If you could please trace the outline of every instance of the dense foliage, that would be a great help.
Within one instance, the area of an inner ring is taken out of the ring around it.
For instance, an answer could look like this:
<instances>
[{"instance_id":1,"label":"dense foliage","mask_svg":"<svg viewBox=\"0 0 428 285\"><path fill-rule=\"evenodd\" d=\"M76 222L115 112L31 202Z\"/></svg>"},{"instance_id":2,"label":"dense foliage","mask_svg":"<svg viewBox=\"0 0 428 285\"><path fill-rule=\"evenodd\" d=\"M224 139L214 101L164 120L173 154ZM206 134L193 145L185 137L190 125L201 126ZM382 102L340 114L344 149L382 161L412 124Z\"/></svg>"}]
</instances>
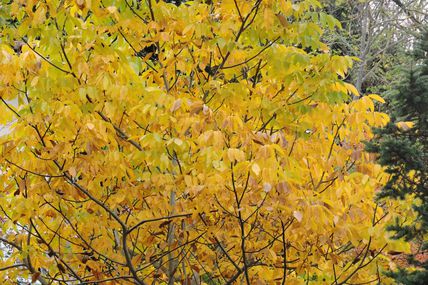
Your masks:
<instances>
[{"instance_id":1,"label":"dense foliage","mask_svg":"<svg viewBox=\"0 0 428 285\"><path fill-rule=\"evenodd\" d=\"M389 229L395 232L395 238L404 238L413 241L418 248L411 257L411 264L417 267L417 271L409 272L403 269L393 274L400 283L407 284L425 284L428 279L428 259L416 257L422 253L426 254L428 247L428 240L427 236L428 230L428 33L427 31L415 51L416 62L404 76L405 80L398 86L396 92L392 92L390 109L391 113L391 121L385 128L376 130L377 138L369 144L368 150L379 154L379 163L386 166L386 172L390 175L388 181L380 193L379 198L389 197L395 199L404 199L409 195L414 201L413 207L418 215L416 221L405 217L396 220L395 224L391 225Z\"/></svg>"},{"instance_id":2,"label":"dense foliage","mask_svg":"<svg viewBox=\"0 0 428 285\"><path fill-rule=\"evenodd\" d=\"M1 243L8 247L8 256L1 258L0 278L6 284L15 284L19 276L43 283L91 284L98 282L105 284L231 284L238 281L253 284L299 284L312 282L330 284L389 283L380 273L389 266L386 250L407 250L407 244L389 240L383 228L395 215L388 213L389 203L381 207L372 200L385 178L381 168L363 148L361 141L372 138L371 127L387 124L388 116L374 111L374 101L384 101L380 96L370 95L351 101L350 95L359 96L354 86L343 81L353 61L350 57L333 55L320 39L324 31L335 29L339 23L332 17L322 12L318 1L237 0L176 2L92 0L49 0L45 1L2 1L1 8L0 68L1 124L9 124L9 132L1 137L0 176Z\"/></svg>"}]
</instances>

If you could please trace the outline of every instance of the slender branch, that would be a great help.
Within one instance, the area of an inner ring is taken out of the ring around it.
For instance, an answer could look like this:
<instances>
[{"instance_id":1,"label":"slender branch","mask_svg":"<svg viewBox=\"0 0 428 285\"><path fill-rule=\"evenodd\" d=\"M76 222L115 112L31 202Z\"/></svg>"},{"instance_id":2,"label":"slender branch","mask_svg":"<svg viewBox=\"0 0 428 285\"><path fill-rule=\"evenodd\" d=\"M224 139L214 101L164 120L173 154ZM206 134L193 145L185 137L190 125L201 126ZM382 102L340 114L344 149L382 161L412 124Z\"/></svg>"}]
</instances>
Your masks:
<instances>
[{"instance_id":1,"label":"slender branch","mask_svg":"<svg viewBox=\"0 0 428 285\"><path fill-rule=\"evenodd\" d=\"M275 113L277 112L273 113L273 115L264 123L263 124L259 129L258 132L259 132L263 131L272 120L276 118L277 114Z\"/></svg>"},{"instance_id":2,"label":"slender branch","mask_svg":"<svg viewBox=\"0 0 428 285\"><path fill-rule=\"evenodd\" d=\"M283 253L283 272L282 285L285 285L286 281L287 269L287 249L285 237L285 231L286 229L283 221L281 220L282 231L282 235Z\"/></svg>"},{"instance_id":3,"label":"slender branch","mask_svg":"<svg viewBox=\"0 0 428 285\"><path fill-rule=\"evenodd\" d=\"M21 116L17 113L18 112L14 110L2 97L0 97L1 101L5 104L7 108L13 112L16 116L20 118Z\"/></svg>"},{"instance_id":4,"label":"slender branch","mask_svg":"<svg viewBox=\"0 0 428 285\"><path fill-rule=\"evenodd\" d=\"M131 12L144 22L146 24L148 23L146 19L145 19L136 12L133 7L129 4L127 0L125 0L125 2L127 6L131 11Z\"/></svg>"},{"instance_id":5,"label":"slender branch","mask_svg":"<svg viewBox=\"0 0 428 285\"><path fill-rule=\"evenodd\" d=\"M254 3L253 7L243 20L241 20L241 25L235 38L234 42L237 43L241 35L249 26L255 18L257 14L258 9L262 1L260 0L256 0L255 5ZM223 69L224 66L227 60L231 54L231 51L228 51L224 57L222 61L215 70L213 76L214 79L220 70ZM252 20L247 24L247 22L250 17L253 13L254 12L255 14Z\"/></svg>"},{"instance_id":6,"label":"slender branch","mask_svg":"<svg viewBox=\"0 0 428 285\"><path fill-rule=\"evenodd\" d=\"M62 175L57 175L41 174L24 168L11 161L7 159L5 159L6 162L18 168L23 171L30 173L34 175L46 178L58 178L64 176Z\"/></svg>"},{"instance_id":7,"label":"slender branch","mask_svg":"<svg viewBox=\"0 0 428 285\"><path fill-rule=\"evenodd\" d=\"M146 223L154 222L164 220L171 220L176 218L180 218L187 217L191 216L193 214L175 214L177 215L172 215L163 217L148 219L143 220L139 222L135 225L128 229L127 232L130 233L142 225Z\"/></svg>"},{"instance_id":8,"label":"slender branch","mask_svg":"<svg viewBox=\"0 0 428 285\"><path fill-rule=\"evenodd\" d=\"M26 265L22 263L18 264L16 264L0 268L0 271L4 271L15 268L22 267L26 267Z\"/></svg>"},{"instance_id":9,"label":"slender branch","mask_svg":"<svg viewBox=\"0 0 428 285\"><path fill-rule=\"evenodd\" d=\"M109 214L120 224L122 228L126 228L126 224L122 221L116 213L108 207L102 202L96 198L86 189L75 181L74 181L72 176L71 178L71 175L64 171L63 175L66 181L82 192L89 198L98 205L102 208Z\"/></svg>"},{"instance_id":10,"label":"slender branch","mask_svg":"<svg viewBox=\"0 0 428 285\"><path fill-rule=\"evenodd\" d=\"M29 271L33 274L39 273L40 272L36 271L32 265L30 257L30 255L28 254L24 261ZM27 246L30 246L30 242L32 233L32 223L30 218L30 225L28 231L27 242ZM40 273L37 279L43 285L47 285L48 283L41 275Z\"/></svg>"},{"instance_id":11,"label":"slender branch","mask_svg":"<svg viewBox=\"0 0 428 285\"><path fill-rule=\"evenodd\" d=\"M0 236L0 241L9 245L15 248L20 251L22 250L22 247L15 243L1 237Z\"/></svg>"},{"instance_id":12,"label":"slender branch","mask_svg":"<svg viewBox=\"0 0 428 285\"><path fill-rule=\"evenodd\" d=\"M245 244L246 240L245 235L244 221L240 210L241 206L236 187L235 182L233 167L233 163L231 163L231 180L236 203L237 205L237 210L238 220L240 228L241 234L241 250L243 262L244 263L243 270L245 277L247 285L251 285L250 281L248 269L248 263L245 250Z\"/></svg>"},{"instance_id":13,"label":"slender branch","mask_svg":"<svg viewBox=\"0 0 428 285\"><path fill-rule=\"evenodd\" d=\"M291 105L297 104L306 100L312 97L312 94L308 96L303 98L287 104L290 106Z\"/></svg>"},{"instance_id":14,"label":"slender branch","mask_svg":"<svg viewBox=\"0 0 428 285\"><path fill-rule=\"evenodd\" d=\"M118 30L120 34L123 38L125 41L130 47L134 52L136 54L138 54L138 52L125 36L121 29L119 28ZM151 64L150 65L148 61L143 62L150 68L157 73L158 72Z\"/></svg>"},{"instance_id":15,"label":"slender branch","mask_svg":"<svg viewBox=\"0 0 428 285\"><path fill-rule=\"evenodd\" d=\"M237 0L234 0L234 3L236 8L241 21L242 21L243 23L244 19L242 15L238 5Z\"/></svg>"},{"instance_id":16,"label":"slender branch","mask_svg":"<svg viewBox=\"0 0 428 285\"><path fill-rule=\"evenodd\" d=\"M35 231L39 240L48 247L49 252L51 252L60 262L59 264L57 261L58 266L61 264L63 264L69 271L73 276L81 282L83 282L83 278L82 280L79 275L74 271L68 263L64 262L60 256L51 246L43 237L37 229L34 224L33 219L30 218L30 222L32 229L33 227Z\"/></svg>"},{"instance_id":17,"label":"slender branch","mask_svg":"<svg viewBox=\"0 0 428 285\"><path fill-rule=\"evenodd\" d=\"M129 252L129 250L127 244L127 230L126 225L122 225L122 232L123 230L122 237L122 244L123 250L125 257L127 266L129 269L137 284L144 285L146 284L143 280L139 278L137 274L137 270L135 268L132 263L132 258Z\"/></svg>"},{"instance_id":18,"label":"slender branch","mask_svg":"<svg viewBox=\"0 0 428 285\"><path fill-rule=\"evenodd\" d=\"M278 37L272 41L264 47L258 52L254 55L244 61L240 63L227 66L223 66L222 69L228 69L240 66L241 65L245 64L256 58L281 38L279 37Z\"/></svg>"},{"instance_id":19,"label":"slender branch","mask_svg":"<svg viewBox=\"0 0 428 285\"><path fill-rule=\"evenodd\" d=\"M67 74L71 74L72 73L60 67L49 60L32 47L31 46L23 37L22 40L34 53L35 53L45 61L52 66L61 71Z\"/></svg>"},{"instance_id":20,"label":"slender branch","mask_svg":"<svg viewBox=\"0 0 428 285\"><path fill-rule=\"evenodd\" d=\"M152 4L152 0L146 0L147 2L150 13L151 19L153 21L155 21L155 18L153 9Z\"/></svg>"},{"instance_id":21,"label":"slender branch","mask_svg":"<svg viewBox=\"0 0 428 285\"><path fill-rule=\"evenodd\" d=\"M386 248L387 244L385 244L373 257L372 255L372 259L371 259L367 262L365 264L361 263L360 264L346 279L339 283L337 284L339 285L346 284L349 279L359 270L365 267L375 260L383 251ZM363 260L364 262L364 259Z\"/></svg>"},{"instance_id":22,"label":"slender branch","mask_svg":"<svg viewBox=\"0 0 428 285\"><path fill-rule=\"evenodd\" d=\"M128 142L136 148L141 151L143 151L143 149L141 145L135 141L129 138L129 136L121 129L111 122L111 120L107 117L100 111L97 111L97 112L105 122L107 122L111 123L113 127L116 131L119 137Z\"/></svg>"},{"instance_id":23,"label":"slender branch","mask_svg":"<svg viewBox=\"0 0 428 285\"><path fill-rule=\"evenodd\" d=\"M239 266L237 264L232 258L229 254L227 250L224 248L219 239L215 236L214 235L214 239L215 241L217 246L219 247L226 257L239 272L241 270ZM207 225L207 224L205 220L201 214L199 214L200 217L204 224Z\"/></svg>"},{"instance_id":24,"label":"slender branch","mask_svg":"<svg viewBox=\"0 0 428 285\"><path fill-rule=\"evenodd\" d=\"M344 124L347 117L345 116L342 121L337 127L336 132L333 138L333 140L330 146L329 153L328 152L327 160L330 159L330 158L332 154L333 147L335 143L335 139L338 137L339 133L339 132L341 128Z\"/></svg>"},{"instance_id":25,"label":"slender branch","mask_svg":"<svg viewBox=\"0 0 428 285\"><path fill-rule=\"evenodd\" d=\"M57 208L53 205L47 201L45 199L45 202L61 215L71 228L77 235L82 242L91 250L95 253L107 260L112 261L110 262L116 263L120 265L125 266L126 264L112 259L101 253L91 246L82 235L78 232L77 228L73 226L73 224L70 220L63 212L60 205L59 204L59 208Z\"/></svg>"},{"instance_id":26,"label":"slender branch","mask_svg":"<svg viewBox=\"0 0 428 285\"><path fill-rule=\"evenodd\" d=\"M244 266L228 280L225 284L226 285L230 285L234 284L234 283L242 273L245 270L255 266L260 265L259 262L260 261L257 261L253 262L246 267Z\"/></svg>"},{"instance_id":27,"label":"slender branch","mask_svg":"<svg viewBox=\"0 0 428 285\"><path fill-rule=\"evenodd\" d=\"M73 71L73 69L70 61L65 51L65 45L61 42L60 44L61 50L65 59L70 70L69 73L70 74L74 77L76 78L80 85L80 80L77 76Z\"/></svg>"},{"instance_id":28,"label":"slender branch","mask_svg":"<svg viewBox=\"0 0 428 285\"><path fill-rule=\"evenodd\" d=\"M125 275L127 276L119 276L103 279L95 281L97 282L91 281L85 281L78 284L81 285L88 284L93 285L94 283L101 284L105 282L112 281L116 281L122 279L133 279L133 276L129 275ZM128 281L132 283L134 282L130 281Z\"/></svg>"}]
</instances>

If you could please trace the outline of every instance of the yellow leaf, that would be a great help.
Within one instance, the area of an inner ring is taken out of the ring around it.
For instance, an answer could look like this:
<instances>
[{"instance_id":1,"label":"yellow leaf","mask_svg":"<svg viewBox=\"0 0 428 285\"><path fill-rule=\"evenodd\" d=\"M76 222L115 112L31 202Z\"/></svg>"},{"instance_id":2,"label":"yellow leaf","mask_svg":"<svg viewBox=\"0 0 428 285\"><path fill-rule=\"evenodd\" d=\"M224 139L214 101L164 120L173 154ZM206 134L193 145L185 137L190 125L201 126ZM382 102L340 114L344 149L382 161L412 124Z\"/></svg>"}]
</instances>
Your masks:
<instances>
[{"instance_id":1,"label":"yellow leaf","mask_svg":"<svg viewBox=\"0 0 428 285\"><path fill-rule=\"evenodd\" d=\"M72 177L76 177L77 175L77 171L75 167L70 167L68 172L69 172Z\"/></svg>"},{"instance_id":2,"label":"yellow leaf","mask_svg":"<svg viewBox=\"0 0 428 285\"><path fill-rule=\"evenodd\" d=\"M257 176L259 175L261 170L259 165L257 163L253 163L252 168L251 168L254 174Z\"/></svg>"},{"instance_id":3,"label":"yellow leaf","mask_svg":"<svg viewBox=\"0 0 428 285\"><path fill-rule=\"evenodd\" d=\"M303 218L303 214L299 211L293 211L293 216L298 220L296 221L301 222Z\"/></svg>"},{"instance_id":4,"label":"yellow leaf","mask_svg":"<svg viewBox=\"0 0 428 285\"><path fill-rule=\"evenodd\" d=\"M79 9L83 9L85 6L85 0L77 0L75 1L76 3L79 8Z\"/></svg>"},{"instance_id":5,"label":"yellow leaf","mask_svg":"<svg viewBox=\"0 0 428 285\"><path fill-rule=\"evenodd\" d=\"M385 100L383 98L376 94L368 94L367 96L372 99L381 103L385 103Z\"/></svg>"},{"instance_id":6,"label":"yellow leaf","mask_svg":"<svg viewBox=\"0 0 428 285\"><path fill-rule=\"evenodd\" d=\"M406 122L397 122L396 125L400 130L406 131L414 127L414 122L408 121L404 121Z\"/></svg>"},{"instance_id":7,"label":"yellow leaf","mask_svg":"<svg viewBox=\"0 0 428 285\"><path fill-rule=\"evenodd\" d=\"M271 191L272 187L273 186L269 183L264 183L263 186L263 191L267 193Z\"/></svg>"},{"instance_id":8,"label":"yellow leaf","mask_svg":"<svg viewBox=\"0 0 428 285\"><path fill-rule=\"evenodd\" d=\"M227 151L227 155L228 159L232 162L236 160L238 162L244 161L245 159L245 154L242 150L234 148L229 148Z\"/></svg>"},{"instance_id":9,"label":"yellow leaf","mask_svg":"<svg viewBox=\"0 0 428 285\"><path fill-rule=\"evenodd\" d=\"M173 112L180 108L182 101L181 99L176 99L178 100L175 100L170 110L172 112Z\"/></svg>"},{"instance_id":10,"label":"yellow leaf","mask_svg":"<svg viewBox=\"0 0 428 285\"><path fill-rule=\"evenodd\" d=\"M354 85L350 84L345 82L344 84L348 91L358 97L359 96L360 96L359 92L358 91Z\"/></svg>"},{"instance_id":11,"label":"yellow leaf","mask_svg":"<svg viewBox=\"0 0 428 285\"><path fill-rule=\"evenodd\" d=\"M292 11L292 1L286 0L283 0L279 1L279 2L281 6L282 12L286 15L291 15Z\"/></svg>"},{"instance_id":12,"label":"yellow leaf","mask_svg":"<svg viewBox=\"0 0 428 285\"><path fill-rule=\"evenodd\" d=\"M87 123L86 125L89 130L93 130L95 127L96 126L92 123Z\"/></svg>"}]
</instances>

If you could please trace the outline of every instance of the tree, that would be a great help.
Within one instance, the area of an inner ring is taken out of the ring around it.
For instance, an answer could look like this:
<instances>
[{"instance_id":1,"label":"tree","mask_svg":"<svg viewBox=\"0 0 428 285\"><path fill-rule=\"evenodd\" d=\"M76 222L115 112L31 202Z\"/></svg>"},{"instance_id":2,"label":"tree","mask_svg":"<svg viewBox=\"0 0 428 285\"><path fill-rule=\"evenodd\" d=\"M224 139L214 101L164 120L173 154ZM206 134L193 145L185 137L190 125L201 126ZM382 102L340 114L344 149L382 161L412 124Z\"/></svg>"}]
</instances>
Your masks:
<instances>
[{"instance_id":1,"label":"tree","mask_svg":"<svg viewBox=\"0 0 428 285\"><path fill-rule=\"evenodd\" d=\"M391 274L399 282L403 284L425 284L428 277L428 260L418 260L415 256L427 250L428 214L428 176L428 113L428 32L425 32L416 52L416 64L405 75L405 79L398 87L396 91L391 93L391 121L385 128L376 130L377 139L368 144L368 150L379 154L379 162L386 167L386 171L390 176L389 180L380 193L379 198L405 199L409 194L414 200L413 207L417 215L415 220L405 218L396 219L395 223L388 228L395 233L395 238L404 238L408 241L412 241L419 247L411 256L410 263L417 266L417 270L412 272L402 269Z\"/></svg>"},{"instance_id":2,"label":"tree","mask_svg":"<svg viewBox=\"0 0 428 285\"><path fill-rule=\"evenodd\" d=\"M359 60L349 74L347 81L353 83L360 92L364 94L375 92L382 93L389 89L390 82L399 80L400 74L396 72L395 67L404 65L410 62L411 58L407 52L411 47L413 39L427 23L428 17L428 6L426 1L420 0L388 0L374 1L370 0L358 1L326 0L326 11L334 16L342 23L343 29L327 33L326 40L334 53L356 56Z\"/></svg>"},{"instance_id":3,"label":"tree","mask_svg":"<svg viewBox=\"0 0 428 285\"><path fill-rule=\"evenodd\" d=\"M249 284L299 284L312 281L339 284L375 281L388 283L378 272L389 263L383 253L388 249L404 249L408 244L389 240L383 230L390 217L387 206L381 207L372 200L375 190L383 185L382 170L363 149L362 141L372 138L371 127L384 125L389 119L386 115L374 111L374 102L383 100L374 94L351 102L349 94L358 95L355 87L342 81L352 64L351 57L332 55L320 39L324 30L335 28L339 22L319 10L321 5L315 0L299 1L196 1L177 4L151 1L76 0L72 1L10 1L2 4L0 97L1 103L0 124L9 123L10 133L1 137L0 178L1 241L10 251L10 256L1 260L0 280L12 285L20 275L45 284L54 282L70 284L106 283L115 284L231 284L240 280Z\"/></svg>"}]
</instances>

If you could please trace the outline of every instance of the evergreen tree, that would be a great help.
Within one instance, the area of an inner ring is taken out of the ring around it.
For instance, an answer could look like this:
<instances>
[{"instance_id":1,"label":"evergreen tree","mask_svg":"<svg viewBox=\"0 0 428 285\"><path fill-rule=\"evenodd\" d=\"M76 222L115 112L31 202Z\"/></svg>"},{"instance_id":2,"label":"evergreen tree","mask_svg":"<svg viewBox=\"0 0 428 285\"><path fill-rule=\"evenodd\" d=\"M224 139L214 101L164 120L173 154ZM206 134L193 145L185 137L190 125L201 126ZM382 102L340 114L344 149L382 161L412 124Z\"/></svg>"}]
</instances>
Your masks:
<instances>
[{"instance_id":1,"label":"evergreen tree","mask_svg":"<svg viewBox=\"0 0 428 285\"><path fill-rule=\"evenodd\" d=\"M414 259L417 253L428 249L428 187L427 183L428 153L428 141L427 137L428 131L428 29L423 35L418 45L415 49L415 61L411 69L405 73L403 80L391 95L390 112L391 122L384 128L374 130L378 138L367 144L368 150L379 155L378 162L386 167L386 171L389 175L389 180L380 193L378 198L402 199L408 195L413 195L415 201L413 206L418 218L410 225L404 225L405 217L391 225L388 229L394 232L394 238L403 238L421 247L418 251L409 256L409 263L419 269L413 272L402 268L397 271L388 273L401 284L427 284L428 276L428 262Z\"/></svg>"}]
</instances>

